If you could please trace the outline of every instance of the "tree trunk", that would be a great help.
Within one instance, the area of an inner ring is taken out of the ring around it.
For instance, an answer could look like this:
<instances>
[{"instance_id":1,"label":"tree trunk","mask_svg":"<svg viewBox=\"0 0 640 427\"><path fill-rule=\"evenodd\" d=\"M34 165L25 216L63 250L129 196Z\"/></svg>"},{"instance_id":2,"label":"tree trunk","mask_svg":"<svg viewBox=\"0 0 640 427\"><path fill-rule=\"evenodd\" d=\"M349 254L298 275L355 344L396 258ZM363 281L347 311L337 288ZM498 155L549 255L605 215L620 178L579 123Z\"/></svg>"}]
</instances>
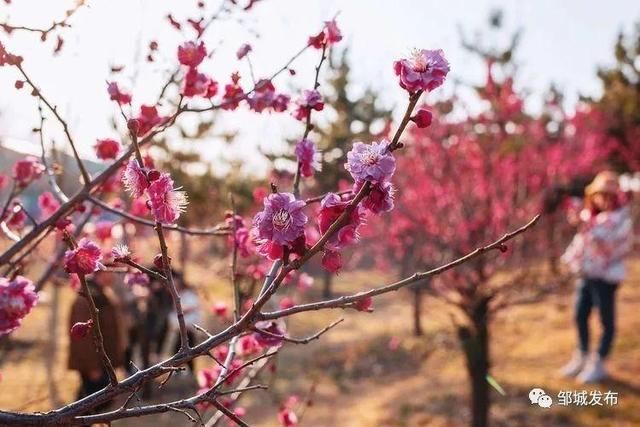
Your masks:
<instances>
[{"instance_id":1,"label":"tree trunk","mask_svg":"<svg viewBox=\"0 0 640 427\"><path fill-rule=\"evenodd\" d=\"M332 290L333 274L325 270L323 274L324 274L323 281L323 291L322 295L324 299L328 299L332 298L333 293Z\"/></svg>"},{"instance_id":2,"label":"tree trunk","mask_svg":"<svg viewBox=\"0 0 640 427\"><path fill-rule=\"evenodd\" d=\"M471 427L488 427L490 401L489 386L487 380L489 372L489 346L488 323L488 299L482 298L468 314L471 326L458 326L458 334L465 356L470 383L471 412L472 416Z\"/></svg>"},{"instance_id":3,"label":"tree trunk","mask_svg":"<svg viewBox=\"0 0 640 427\"><path fill-rule=\"evenodd\" d=\"M423 335L423 331L421 321L422 303L423 297L423 293L421 288L418 286L411 290L413 294L413 307L414 329L414 335L418 337Z\"/></svg>"}]
</instances>

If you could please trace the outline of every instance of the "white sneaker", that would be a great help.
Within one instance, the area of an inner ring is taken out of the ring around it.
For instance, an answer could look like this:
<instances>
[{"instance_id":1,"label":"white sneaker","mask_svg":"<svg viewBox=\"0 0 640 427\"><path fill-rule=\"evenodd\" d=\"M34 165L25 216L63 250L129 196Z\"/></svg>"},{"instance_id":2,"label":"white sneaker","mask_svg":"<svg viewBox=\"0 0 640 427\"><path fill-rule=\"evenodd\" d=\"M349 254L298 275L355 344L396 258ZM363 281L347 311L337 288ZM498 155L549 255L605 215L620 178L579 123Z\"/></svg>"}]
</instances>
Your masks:
<instances>
[{"instance_id":1,"label":"white sneaker","mask_svg":"<svg viewBox=\"0 0 640 427\"><path fill-rule=\"evenodd\" d=\"M588 359L587 354L580 351L576 350L572 358L566 365L561 368L560 372L562 376L567 377L574 377L583 371Z\"/></svg>"},{"instance_id":2,"label":"white sneaker","mask_svg":"<svg viewBox=\"0 0 640 427\"><path fill-rule=\"evenodd\" d=\"M596 383L601 381L608 377L607 371L604 366L604 362L602 358L598 355L594 355L589 361L585 367L582 371L578 376L578 380L582 383Z\"/></svg>"}]
</instances>

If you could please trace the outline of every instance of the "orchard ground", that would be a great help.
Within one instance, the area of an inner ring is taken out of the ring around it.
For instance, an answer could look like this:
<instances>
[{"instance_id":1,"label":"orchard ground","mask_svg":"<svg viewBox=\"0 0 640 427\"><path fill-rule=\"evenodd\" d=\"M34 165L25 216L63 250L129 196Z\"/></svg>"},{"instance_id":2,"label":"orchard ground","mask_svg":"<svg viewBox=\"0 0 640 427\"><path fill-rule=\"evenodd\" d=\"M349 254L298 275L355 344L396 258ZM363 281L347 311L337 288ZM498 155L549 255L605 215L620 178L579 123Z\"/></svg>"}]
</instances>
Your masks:
<instances>
[{"instance_id":1,"label":"orchard ground","mask_svg":"<svg viewBox=\"0 0 640 427\"><path fill-rule=\"evenodd\" d=\"M292 351L287 343L278 356L278 375L275 379L265 370L259 382L270 386L270 390L246 393L241 402L247 410L246 420L252 425L278 426L276 415L279 403L292 393L305 398L313 384L317 385L312 404L303 414L302 426L457 426L468 424L467 385L464 363L452 326L451 310L433 298L425 298L423 317L425 336L418 338L412 336L411 298L407 290L374 299L375 312L370 314L339 310L318 312L308 316L298 316L292 324L291 336L304 336L343 316L344 322L319 340ZM640 426L640 258L629 261L630 274L619 293L618 333L610 366L613 378L600 386L585 386L557 377L557 370L571 354L576 339L572 321L573 284L533 304L509 308L494 319L491 339L492 375L505 390L505 397L492 389L492 426ZM0 408L8 410L37 411L51 409L45 363L49 349L47 339L49 304L44 300L0 351ZM68 288L61 291L62 318L57 329L58 351L53 372L60 403L73 401L78 384L76 374L66 370L67 314L72 295ZM557 393L562 390L594 390L618 392L618 404L614 406L557 406ZM337 294L359 290L385 281L385 276L373 271L360 271L338 275L335 286ZM168 413L147 418L116 421L115 426L143 426L153 422L156 427L191 424L182 414ZM163 392L155 394L154 401L178 399L196 385L188 377L175 377ZM529 403L528 394L532 387L541 387L554 398L554 406L548 410ZM206 296L208 302L228 295L229 286L222 274L219 283L208 283ZM196 279L208 277L194 265L187 273L195 285L204 285ZM592 318L592 326L596 336L600 333L596 315ZM211 364L207 357L197 360L199 366ZM209 326L213 329L222 326L212 321Z\"/></svg>"}]
</instances>

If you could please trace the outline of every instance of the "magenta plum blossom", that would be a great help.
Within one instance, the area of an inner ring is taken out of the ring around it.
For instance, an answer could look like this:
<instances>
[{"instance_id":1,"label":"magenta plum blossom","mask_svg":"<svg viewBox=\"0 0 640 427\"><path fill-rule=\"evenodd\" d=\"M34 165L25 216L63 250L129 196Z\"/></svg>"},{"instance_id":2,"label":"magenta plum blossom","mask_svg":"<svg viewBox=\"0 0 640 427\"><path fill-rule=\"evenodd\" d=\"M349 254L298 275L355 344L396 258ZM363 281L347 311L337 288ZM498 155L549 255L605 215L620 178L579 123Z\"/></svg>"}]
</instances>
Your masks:
<instances>
[{"instance_id":1,"label":"magenta plum blossom","mask_svg":"<svg viewBox=\"0 0 640 427\"><path fill-rule=\"evenodd\" d=\"M302 121L307 119L312 110L318 111L322 111L324 107L324 103L321 94L316 90L305 90L300 98L295 102L299 105L294 115L297 119Z\"/></svg>"},{"instance_id":2,"label":"magenta plum blossom","mask_svg":"<svg viewBox=\"0 0 640 427\"><path fill-rule=\"evenodd\" d=\"M131 195L133 198L137 198L143 195L149 184L147 176L144 170L140 166L136 159L130 159L122 176L122 180L125 188Z\"/></svg>"},{"instance_id":3,"label":"magenta plum blossom","mask_svg":"<svg viewBox=\"0 0 640 427\"><path fill-rule=\"evenodd\" d=\"M415 92L419 90L426 91L430 91L442 85L450 69L448 61L445 59L443 50L415 50L410 59L404 59L394 62L394 73L400 77L400 86L410 92Z\"/></svg>"},{"instance_id":4,"label":"magenta plum blossom","mask_svg":"<svg viewBox=\"0 0 640 427\"><path fill-rule=\"evenodd\" d=\"M203 61L207 54L205 46L203 42L201 42L198 44L192 41L188 41L178 47L177 56L180 63L191 68L196 67Z\"/></svg>"},{"instance_id":5,"label":"magenta plum blossom","mask_svg":"<svg viewBox=\"0 0 640 427\"><path fill-rule=\"evenodd\" d=\"M261 79L256 85L254 91L247 96L247 101L251 109L256 112L260 113L267 109L271 109L277 112L282 112L287 110L291 98L285 94L277 94L275 87L271 81L267 79Z\"/></svg>"},{"instance_id":6,"label":"magenta plum blossom","mask_svg":"<svg viewBox=\"0 0 640 427\"><path fill-rule=\"evenodd\" d=\"M342 261L341 256L339 252L330 250L323 251L323 256L321 262L323 267L328 271L332 273L337 273L342 267Z\"/></svg>"},{"instance_id":7,"label":"magenta plum blossom","mask_svg":"<svg viewBox=\"0 0 640 427\"><path fill-rule=\"evenodd\" d=\"M321 171L320 153L317 150L315 143L308 139L303 139L295 146L295 154L300 166L300 172L303 177L310 177L314 175L314 171Z\"/></svg>"},{"instance_id":8,"label":"magenta plum blossom","mask_svg":"<svg viewBox=\"0 0 640 427\"><path fill-rule=\"evenodd\" d=\"M278 346L284 341L285 331L283 325L275 321L261 321L254 324L257 330L253 335L260 346L269 347Z\"/></svg>"},{"instance_id":9,"label":"magenta plum blossom","mask_svg":"<svg viewBox=\"0 0 640 427\"><path fill-rule=\"evenodd\" d=\"M23 319L32 309L36 305L38 297L32 282L22 276L16 276L12 281L4 277L0 277L0 336L8 334L20 326Z\"/></svg>"},{"instance_id":10,"label":"magenta plum blossom","mask_svg":"<svg viewBox=\"0 0 640 427\"><path fill-rule=\"evenodd\" d=\"M345 166L355 181L359 181L384 182L390 179L395 170L396 164L394 156L387 149L389 143L386 139L381 141L369 144L365 144L361 142L355 142L351 151L347 152L347 162Z\"/></svg>"},{"instance_id":11,"label":"magenta plum blossom","mask_svg":"<svg viewBox=\"0 0 640 427\"><path fill-rule=\"evenodd\" d=\"M156 107L155 106L141 105L140 110L140 114L134 119L137 123L137 128L138 128L136 132L137 136L142 136L148 133L152 129L157 126L166 122L167 121L167 117L160 116Z\"/></svg>"},{"instance_id":12,"label":"magenta plum blossom","mask_svg":"<svg viewBox=\"0 0 640 427\"><path fill-rule=\"evenodd\" d=\"M125 92L120 89L117 83L113 82L107 82L107 89L109 96L110 94L110 99L116 102L120 105L126 104L130 104L132 100L132 96Z\"/></svg>"},{"instance_id":13,"label":"magenta plum blossom","mask_svg":"<svg viewBox=\"0 0 640 427\"><path fill-rule=\"evenodd\" d=\"M114 223L110 221L98 221L95 225L94 234L99 240L104 241L111 238L112 234L112 230L114 225Z\"/></svg>"},{"instance_id":14,"label":"magenta plum blossom","mask_svg":"<svg viewBox=\"0 0 640 427\"><path fill-rule=\"evenodd\" d=\"M116 158L120 150L120 144L118 141L111 139L101 139L97 141L95 147L97 157L102 160L108 160Z\"/></svg>"},{"instance_id":15,"label":"magenta plum blossom","mask_svg":"<svg viewBox=\"0 0 640 427\"><path fill-rule=\"evenodd\" d=\"M383 182L381 183L377 183L372 185L370 193L362 200L362 206L375 214L390 212L394 207L394 197L395 189L392 183L388 182ZM352 192L357 193L363 185L363 181L357 181Z\"/></svg>"},{"instance_id":16,"label":"magenta plum blossom","mask_svg":"<svg viewBox=\"0 0 640 427\"><path fill-rule=\"evenodd\" d=\"M13 178L18 186L25 187L41 176L45 169L44 165L35 157L31 156L28 156L23 159L17 161L13 167Z\"/></svg>"},{"instance_id":17,"label":"magenta plum blossom","mask_svg":"<svg viewBox=\"0 0 640 427\"><path fill-rule=\"evenodd\" d=\"M184 212L188 202L186 193L178 189L174 188L174 182L168 173L163 173L159 178L151 182L147 190L149 198L152 213L156 221L163 224L172 224L176 222L182 212Z\"/></svg>"},{"instance_id":18,"label":"magenta plum blossom","mask_svg":"<svg viewBox=\"0 0 640 427\"><path fill-rule=\"evenodd\" d=\"M123 244L118 244L113 247L111 251L111 255L114 259L115 260L122 260L127 259L131 257L131 252L128 246Z\"/></svg>"},{"instance_id":19,"label":"magenta plum blossom","mask_svg":"<svg viewBox=\"0 0 640 427\"><path fill-rule=\"evenodd\" d=\"M345 246L355 242L358 238L358 229L364 220L364 215L360 206L356 206L351 212L347 219L346 224L341 227L338 232L333 234L325 244L326 248L337 251ZM320 233L324 235L335 221L339 218L346 209L350 202L341 199L340 196L334 193L329 193L322 199L318 220L318 225Z\"/></svg>"},{"instance_id":20,"label":"magenta plum blossom","mask_svg":"<svg viewBox=\"0 0 640 427\"><path fill-rule=\"evenodd\" d=\"M64 257L64 268L68 273L83 274L83 275L90 274L102 268L101 260L102 258L102 253L99 246L93 242L85 238L82 238L75 249L66 250Z\"/></svg>"},{"instance_id":21,"label":"magenta plum blossom","mask_svg":"<svg viewBox=\"0 0 640 427\"><path fill-rule=\"evenodd\" d=\"M340 30L337 25L335 19L330 21L326 21L324 27L321 32L314 36L309 37L307 44L317 49L321 49L325 46L328 46L336 43L342 40L342 35Z\"/></svg>"},{"instance_id":22,"label":"magenta plum blossom","mask_svg":"<svg viewBox=\"0 0 640 427\"><path fill-rule=\"evenodd\" d=\"M217 82L213 80L205 74L199 72L194 68L190 68L185 76L181 93L186 97L200 96L206 98L210 98L216 95L218 90L218 86Z\"/></svg>"},{"instance_id":23,"label":"magenta plum blossom","mask_svg":"<svg viewBox=\"0 0 640 427\"><path fill-rule=\"evenodd\" d=\"M10 208L6 213L4 218L2 218L6 223L10 229L14 229L15 230L20 229L24 226L27 216L24 210L20 204L13 202Z\"/></svg>"},{"instance_id":24,"label":"magenta plum blossom","mask_svg":"<svg viewBox=\"0 0 640 427\"><path fill-rule=\"evenodd\" d=\"M53 194L50 192L43 192L38 198L38 205L40 209L41 213L41 219L45 220L58 210L60 206L60 204Z\"/></svg>"},{"instance_id":25,"label":"magenta plum blossom","mask_svg":"<svg viewBox=\"0 0 640 427\"><path fill-rule=\"evenodd\" d=\"M290 193L273 193L264 199L264 209L256 214L253 221L254 232L258 239L270 242L279 245L291 245L295 240L304 235L304 227L307 222L307 216L303 213L303 209L306 205L304 201L296 199L294 195Z\"/></svg>"}]
</instances>

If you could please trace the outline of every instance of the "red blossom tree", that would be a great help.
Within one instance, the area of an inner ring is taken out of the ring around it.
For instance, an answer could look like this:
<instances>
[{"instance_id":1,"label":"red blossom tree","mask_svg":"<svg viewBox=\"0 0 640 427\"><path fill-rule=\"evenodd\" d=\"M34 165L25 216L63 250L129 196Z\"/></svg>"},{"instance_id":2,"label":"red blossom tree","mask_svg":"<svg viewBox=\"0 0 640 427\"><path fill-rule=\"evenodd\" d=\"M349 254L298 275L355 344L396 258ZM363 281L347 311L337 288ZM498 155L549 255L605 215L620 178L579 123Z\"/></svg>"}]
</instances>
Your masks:
<instances>
[{"instance_id":1,"label":"red blossom tree","mask_svg":"<svg viewBox=\"0 0 640 427\"><path fill-rule=\"evenodd\" d=\"M512 63L514 44L505 51L491 52L474 46L472 50L486 62L486 80L476 88L477 104L484 106L479 113L460 118L452 106L461 106L460 102L441 102L434 105L432 115L424 112L413 117L416 126L411 128L405 142L408 155L398 159L398 168L406 172L396 180L395 208L393 216L378 218L366 234L375 251L378 266L386 269L397 268L402 277L414 270L428 268L473 250L481 242L525 222L533 216L544 211L548 190L567 187L576 179L589 178L602 167L617 145L604 131L603 117L597 110L581 104L575 113L569 115L562 109L558 97L548 97L542 115L532 115L524 109L524 98L516 91ZM512 305L535 300L545 289L528 278L529 268L540 264L538 254L555 251L567 242L557 236L562 235L564 219L552 214L542 217L543 226L527 234L514 249L501 248L502 253L476 259L455 270L413 286L415 334L421 335L420 313L423 293L427 292L455 306L461 315L456 330L465 357L470 383L472 425L479 427L488 426L489 394L487 378L490 373L490 321L496 311ZM381 232L385 235L384 245L375 240Z\"/></svg>"}]
</instances>

